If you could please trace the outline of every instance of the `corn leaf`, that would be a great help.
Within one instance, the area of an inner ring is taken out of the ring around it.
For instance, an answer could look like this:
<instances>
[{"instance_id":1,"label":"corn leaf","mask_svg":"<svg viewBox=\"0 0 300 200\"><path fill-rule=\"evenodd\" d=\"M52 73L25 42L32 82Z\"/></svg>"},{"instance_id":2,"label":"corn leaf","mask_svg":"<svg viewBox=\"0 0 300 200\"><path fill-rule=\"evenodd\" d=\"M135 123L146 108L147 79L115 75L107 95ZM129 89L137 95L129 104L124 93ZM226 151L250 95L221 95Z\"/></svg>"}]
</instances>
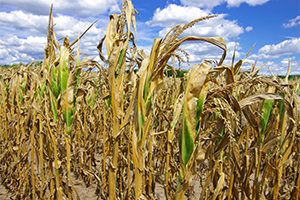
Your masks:
<instances>
[{"instance_id":1,"label":"corn leaf","mask_svg":"<svg viewBox=\"0 0 300 200\"><path fill-rule=\"evenodd\" d=\"M197 102L200 95L202 88L205 92L205 87L203 88L204 83L207 79L207 76L211 66L203 62L201 64L195 65L190 69L190 74L185 93L184 101L183 106L183 113L182 126L180 138L181 157L183 161L184 165L186 165L194 149L194 140L196 136L197 123ZM201 109L201 105L204 99L202 99L199 104L198 115Z\"/></svg>"},{"instance_id":2,"label":"corn leaf","mask_svg":"<svg viewBox=\"0 0 300 200\"><path fill-rule=\"evenodd\" d=\"M59 76L59 84L60 92L63 93L66 91L68 81L69 73L69 68L68 64L69 60L69 52L67 48L66 47L62 47L60 54L60 61L58 74Z\"/></svg>"}]
</instances>

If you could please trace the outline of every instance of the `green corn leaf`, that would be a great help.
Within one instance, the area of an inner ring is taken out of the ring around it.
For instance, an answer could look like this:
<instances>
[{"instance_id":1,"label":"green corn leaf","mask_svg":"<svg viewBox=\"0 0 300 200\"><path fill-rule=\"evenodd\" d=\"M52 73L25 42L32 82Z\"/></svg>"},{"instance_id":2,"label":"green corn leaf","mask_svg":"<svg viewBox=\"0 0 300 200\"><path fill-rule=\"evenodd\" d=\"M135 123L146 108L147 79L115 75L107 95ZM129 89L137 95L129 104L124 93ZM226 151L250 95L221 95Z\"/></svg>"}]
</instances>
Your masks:
<instances>
[{"instance_id":1,"label":"green corn leaf","mask_svg":"<svg viewBox=\"0 0 300 200\"><path fill-rule=\"evenodd\" d=\"M53 94L51 90L49 89L50 98L51 108L53 115L53 122L56 123L57 115L58 117L57 106L57 102L56 98Z\"/></svg>"},{"instance_id":2,"label":"green corn leaf","mask_svg":"<svg viewBox=\"0 0 300 200\"><path fill-rule=\"evenodd\" d=\"M58 70L59 80L59 84L60 92L63 93L65 92L67 87L69 75L69 68L68 64L69 58L69 52L67 48L63 47L62 47L60 55L59 72Z\"/></svg>"},{"instance_id":3,"label":"green corn leaf","mask_svg":"<svg viewBox=\"0 0 300 200\"><path fill-rule=\"evenodd\" d=\"M24 98L22 94L23 93L19 93L19 96L21 103Z\"/></svg>"},{"instance_id":4,"label":"green corn leaf","mask_svg":"<svg viewBox=\"0 0 300 200\"><path fill-rule=\"evenodd\" d=\"M206 83L203 87L200 94L198 99L197 101L197 105L196 122L196 137L200 126L200 119L203 109L207 93L208 87L208 83Z\"/></svg>"},{"instance_id":5,"label":"green corn leaf","mask_svg":"<svg viewBox=\"0 0 300 200\"><path fill-rule=\"evenodd\" d=\"M70 134L71 126L73 118L74 110L74 108L69 108L68 111L66 110L63 111L63 115L67 126L67 134Z\"/></svg>"},{"instance_id":6,"label":"green corn leaf","mask_svg":"<svg viewBox=\"0 0 300 200\"><path fill-rule=\"evenodd\" d=\"M126 47L122 49L119 57L118 64L120 68L121 65L123 60L127 47Z\"/></svg>"},{"instance_id":7,"label":"green corn leaf","mask_svg":"<svg viewBox=\"0 0 300 200\"><path fill-rule=\"evenodd\" d=\"M44 79L42 84L40 88L39 86L41 94L44 99L44 92L46 89L46 79Z\"/></svg>"},{"instance_id":8,"label":"green corn leaf","mask_svg":"<svg viewBox=\"0 0 300 200\"><path fill-rule=\"evenodd\" d=\"M77 55L76 66L79 66L81 62L80 60L79 47L77 50Z\"/></svg>"},{"instance_id":9,"label":"green corn leaf","mask_svg":"<svg viewBox=\"0 0 300 200\"><path fill-rule=\"evenodd\" d=\"M191 133L186 119L186 115L185 110L183 113L183 115L182 126L180 138L181 153L181 157L184 164L186 166L193 151L194 147L194 140ZM183 110L184 110L186 105L184 103Z\"/></svg>"},{"instance_id":10,"label":"green corn leaf","mask_svg":"<svg viewBox=\"0 0 300 200\"><path fill-rule=\"evenodd\" d=\"M261 142L263 141L264 135L267 125L267 124L269 120L273 105L274 100L270 99L263 101L262 115L261 122Z\"/></svg>"},{"instance_id":11,"label":"green corn leaf","mask_svg":"<svg viewBox=\"0 0 300 200\"><path fill-rule=\"evenodd\" d=\"M25 93L26 83L22 84L21 85L21 89L23 93Z\"/></svg>"},{"instance_id":12,"label":"green corn leaf","mask_svg":"<svg viewBox=\"0 0 300 200\"><path fill-rule=\"evenodd\" d=\"M111 103L111 99L109 98L104 102L105 104L105 110L107 110Z\"/></svg>"},{"instance_id":13,"label":"green corn leaf","mask_svg":"<svg viewBox=\"0 0 300 200\"><path fill-rule=\"evenodd\" d=\"M38 96L38 94L37 90L34 94L34 98L35 100ZM40 103L42 99L41 98L40 96L39 98L40 102L39 100Z\"/></svg>"},{"instance_id":14,"label":"green corn leaf","mask_svg":"<svg viewBox=\"0 0 300 200\"><path fill-rule=\"evenodd\" d=\"M285 109L283 101L280 99L279 102L280 118L282 120ZM284 94L280 94L280 97L281 95L284 99Z\"/></svg>"},{"instance_id":15,"label":"green corn leaf","mask_svg":"<svg viewBox=\"0 0 300 200\"><path fill-rule=\"evenodd\" d=\"M153 93L152 92L146 103L146 112L147 112L150 106L152 95L153 97Z\"/></svg>"},{"instance_id":16,"label":"green corn leaf","mask_svg":"<svg viewBox=\"0 0 300 200\"><path fill-rule=\"evenodd\" d=\"M149 87L150 83L151 74L148 74L148 75L145 82L144 87L144 92L143 97L144 95L144 101L146 101L148 96L149 91Z\"/></svg>"},{"instance_id":17,"label":"green corn leaf","mask_svg":"<svg viewBox=\"0 0 300 200\"><path fill-rule=\"evenodd\" d=\"M76 105L76 94L77 94L80 81L80 71L79 69L75 69L74 75L74 79L76 83L75 85L74 92L74 96L73 101L75 107Z\"/></svg>"},{"instance_id":18,"label":"green corn leaf","mask_svg":"<svg viewBox=\"0 0 300 200\"><path fill-rule=\"evenodd\" d=\"M177 185L177 189L181 187L182 175L182 173L179 169L179 174L178 178L179 180Z\"/></svg>"},{"instance_id":19,"label":"green corn leaf","mask_svg":"<svg viewBox=\"0 0 300 200\"><path fill-rule=\"evenodd\" d=\"M142 128L145 121L142 109L140 114L139 112L138 120L139 126L139 135L138 140L141 140L142 136Z\"/></svg>"},{"instance_id":20,"label":"green corn leaf","mask_svg":"<svg viewBox=\"0 0 300 200\"><path fill-rule=\"evenodd\" d=\"M58 81L57 77L58 77L57 73L57 69L56 67L52 67L51 72L51 85L53 93L56 99L57 97L58 99L59 93Z\"/></svg>"}]
</instances>

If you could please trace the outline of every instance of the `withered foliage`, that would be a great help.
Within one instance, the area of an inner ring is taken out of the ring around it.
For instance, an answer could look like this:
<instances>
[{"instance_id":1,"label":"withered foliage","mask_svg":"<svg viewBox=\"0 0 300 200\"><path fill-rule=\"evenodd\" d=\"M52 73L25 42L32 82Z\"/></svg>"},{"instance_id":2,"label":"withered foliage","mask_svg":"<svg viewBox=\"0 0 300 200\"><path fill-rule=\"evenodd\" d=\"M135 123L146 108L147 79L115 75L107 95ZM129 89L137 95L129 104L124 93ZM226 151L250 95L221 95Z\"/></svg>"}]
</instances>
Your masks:
<instances>
[{"instance_id":1,"label":"withered foliage","mask_svg":"<svg viewBox=\"0 0 300 200\"><path fill-rule=\"evenodd\" d=\"M236 63L233 57L231 66L222 64L227 52L226 44L222 38L216 37L203 38L194 36L180 37L181 33L195 24L217 16L210 16L197 19L188 24L178 25L171 29L163 39L155 38L149 55L136 47L136 11L130 1L124 0L121 14L111 15L106 34L97 47L105 67L91 59L80 59L79 41L86 31L70 44L67 37L61 45L56 38L53 26L52 7L49 16L48 33L44 59L41 66L30 64L26 67L22 65L12 69L1 69L0 88L0 148L1 152L0 159L1 184L17 199L80 199L73 182L77 179L87 186L93 185L97 188L95 192L100 199L157 199L157 184L162 185L166 199L181 199L185 198L212 199L299 199L300 177L299 111L300 99L297 93L300 83L292 83L274 76L272 79L257 75L260 68L254 65L250 71L244 72L240 70L250 52ZM219 61L206 60L199 64L192 66L184 78L175 78L176 58L180 64L183 60L180 55L189 56L186 52L178 47L185 41L204 41L221 48L223 52ZM107 58L102 54L104 41L106 41ZM165 70L173 70L173 76L169 77L164 74ZM173 60L173 66L168 65Z\"/></svg>"}]
</instances>

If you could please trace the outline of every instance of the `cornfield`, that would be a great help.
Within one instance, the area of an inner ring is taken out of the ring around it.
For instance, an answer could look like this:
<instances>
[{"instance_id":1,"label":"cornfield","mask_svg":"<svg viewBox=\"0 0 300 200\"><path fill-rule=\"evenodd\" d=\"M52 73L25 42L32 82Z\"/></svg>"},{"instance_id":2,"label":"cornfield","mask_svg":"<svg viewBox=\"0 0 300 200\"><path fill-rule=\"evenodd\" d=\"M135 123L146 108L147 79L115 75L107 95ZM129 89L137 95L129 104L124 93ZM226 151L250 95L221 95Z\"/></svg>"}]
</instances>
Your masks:
<instances>
[{"instance_id":1,"label":"cornfield","mask_svg":"<svg viewBox=\"0 0 300 200\"><path fill-rule=\"evenodd\" d=\"M163 39L155 37L150 55L136 47L136 18L137 12L130 1L124 0L121 14L113 14L107 27L106 34L97 47L104 66L92 59L80 57L80 39L93 24L71 44L67 36L61 45L56 38L53 24L52 7L50 11L47 38L43 63L39 66L30 65L1 70L0 87L0 142L1 155L0 160L1 184L12 194L14 199L80 199L74 180L79 180L87 187L94 187L98 199L210 199L214 200L233 199L300 199L300 142L298 109L300 105L299 83L288 81L289 71L284 79L274 76L270 78L258 75L260 68L253 64L251 70L242 72L241 68L250 52L242 59L236 62L233 56L231 65L223 64L227 50L225 41L219 37L203 37L193 36L181 37L182 32L197 23L217 16L209 16L197 19L187 24L181 24L172 28ZM187 41L203 41L219 47L223 52L220 60L206 60L192 66L183 78L176 77L176 70L188 55L179 45ZM163 188L164 196L157 196L158 184ZM167 69L173 72L171 76L166 75ZM107 56L103 54L106 43Z\"/></svg>"}]
</instances>

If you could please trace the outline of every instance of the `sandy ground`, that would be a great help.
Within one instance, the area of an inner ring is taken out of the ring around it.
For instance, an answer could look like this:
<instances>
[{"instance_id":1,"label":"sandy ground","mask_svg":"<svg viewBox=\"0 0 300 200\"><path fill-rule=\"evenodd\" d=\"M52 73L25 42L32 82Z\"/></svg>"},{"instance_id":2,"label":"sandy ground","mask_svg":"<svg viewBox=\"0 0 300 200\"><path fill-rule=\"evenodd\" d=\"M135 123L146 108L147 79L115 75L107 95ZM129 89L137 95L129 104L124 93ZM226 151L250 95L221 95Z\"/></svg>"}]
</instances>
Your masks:
<instances>
[{"instance_id":1,"label":"sandy ground","mask_svg":"<svg viewBox=\"0 0 300 200\"><path fill-rule=\"evenodd\" d=\"M71 179L73 184L81 200L93 200L97 199L97 195L95 194L96 188L96 184L92 184L88 187L85 186L84 182L80 178L76 179L72 172ZM187 198L185 196L184 200L190 199L191 200L199 199L201 188L199 178L196 178L194 186L194 194ZM155 200L164 200L165 198L163 185L156 183L155 194L154 193ZM0 184L0 200L9 200L14 199L14 195L6 190L4 186ZM76 196L75 199L77 199Z\"/></svg>"},{"instance_id":2,"label":"sandy ground","mask_svg":"<svg viewBox=\"0 0 300 200\"><path fill-rule=\"evenodd\" d=\"M3 200L10 200L11 194L7 192L4 186L2 185L0 185L0 199Z\"/></svg>"},{"instance_id":3,"label":"sandy ground","mask_svg":"<svg viewBox=\"0 0 300 200\"><path fill-rule=\"evenodd\" d=\"M85 187L85 185L79 180L75 180L73 183L78 193L81 200L93 200L97 199L97 196L95 194L96 186L94 185L90 185L89 187ZM14 198L11 193L8 193L5 188L4 186L0 185L0 200L9 200L14 199ZM155 197L157 200L161 200L165 199L164 194L164 190L162 185L157 183L156 186L156 192ZM200 192L199 188L200 189L198 184L196 184L194 190L195 188L195 193L191 199L197 199L199 198Z\"/></svg>"}]
</instances>

